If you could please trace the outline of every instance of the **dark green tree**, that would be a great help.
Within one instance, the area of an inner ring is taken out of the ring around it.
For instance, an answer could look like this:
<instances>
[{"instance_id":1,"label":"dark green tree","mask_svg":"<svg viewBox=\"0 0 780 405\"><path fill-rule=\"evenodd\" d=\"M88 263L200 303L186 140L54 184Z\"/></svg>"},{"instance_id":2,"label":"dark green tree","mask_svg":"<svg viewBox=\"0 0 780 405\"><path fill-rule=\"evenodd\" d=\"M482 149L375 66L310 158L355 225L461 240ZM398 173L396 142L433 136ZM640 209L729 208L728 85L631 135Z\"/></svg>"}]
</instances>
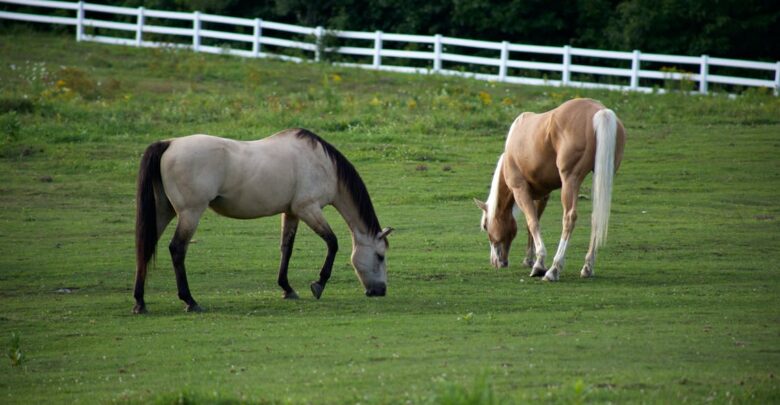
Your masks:
<instances>
[{"instance_id":1,"label":"dark green tree","mask_svg":"<svg viewBox=\"0 0 780 405\"><path fill-rule=\"evenodd\" d=\"M315 2L305 0L90 0L94 2L125 6L182 11L199 11L223 15L238 16L327 28L429 35L436 34L485 40L556 46L571 45L581 47L629 51L637 48L643 52L692 55L708 54L712 56L776 61L780 58L780 3L776 0L430 0L422 2L415 0L323 0Z\"/></svg>"}]
</instances>

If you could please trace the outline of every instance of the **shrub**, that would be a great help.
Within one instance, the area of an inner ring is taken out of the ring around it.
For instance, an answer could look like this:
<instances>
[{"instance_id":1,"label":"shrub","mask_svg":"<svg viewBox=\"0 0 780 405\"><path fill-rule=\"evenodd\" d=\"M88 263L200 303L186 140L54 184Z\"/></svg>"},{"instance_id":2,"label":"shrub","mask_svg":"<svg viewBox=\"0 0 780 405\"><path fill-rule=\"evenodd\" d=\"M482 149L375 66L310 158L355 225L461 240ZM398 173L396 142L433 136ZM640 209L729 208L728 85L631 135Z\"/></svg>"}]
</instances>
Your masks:
<instances>
[{"instance_id":1,"label":"shrub","mask_svg":"<svg viewBox=\"0 0 780 405\"><path fill-rule=\"evenodd\" d=\"M21 97L0 97L0 113L14 112L19 113L29 113L34 111L34 103L27 98Z\"/></svg>"},{"instance_id":2,"label":"shrub","mask_svg":"<svg viewBox=\"0 0 780 405\"><path fill-rule=\"evenodd\" d=\"M7 113L0 115L0 133L3 137L5 142L15 142L18 138L19 132L21 125L19 120L18 115L15 111L11 111Z\"/></svg>"}]
</instances>

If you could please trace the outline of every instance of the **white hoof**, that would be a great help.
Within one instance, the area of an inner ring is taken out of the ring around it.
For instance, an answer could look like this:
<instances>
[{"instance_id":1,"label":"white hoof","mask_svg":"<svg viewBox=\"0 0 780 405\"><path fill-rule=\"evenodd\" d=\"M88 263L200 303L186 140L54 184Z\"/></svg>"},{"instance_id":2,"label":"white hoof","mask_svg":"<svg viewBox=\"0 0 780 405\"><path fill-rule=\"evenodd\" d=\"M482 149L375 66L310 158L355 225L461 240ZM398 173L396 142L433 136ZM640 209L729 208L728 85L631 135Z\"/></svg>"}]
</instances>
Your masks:
<instances>
[{"instance_id":1,"label":"white hoof","mask_svg":"<svg viewBox=\"0 0 780 405\"><path fill-rule=\"evenodd\" d=\"M523 260L523 264L525 267L532 268L533 268L534 264L534 259L529 257L527 257Z\"/></svg>"},{"instance_id":2,"label":"white hoof","mask_svg":"<svg viewBox=\"0 0 780 405\"><path fill-rule=\"evenodd\" d=\"M557 268L554 267L548 270L543 278L544 281L558 281L559 279L559 272Z\"/></svg>"},{"instance_id":3,"label":"white hoof","mask_svg":"<svg viewBox=\"0 0 780 405\"><path fill-rule=\"evenodd\" d=\"M589 278L593 276L593 270L589 264L585 264L582 269L580 274L582 278Z\"/></svg>"}]
</instances>

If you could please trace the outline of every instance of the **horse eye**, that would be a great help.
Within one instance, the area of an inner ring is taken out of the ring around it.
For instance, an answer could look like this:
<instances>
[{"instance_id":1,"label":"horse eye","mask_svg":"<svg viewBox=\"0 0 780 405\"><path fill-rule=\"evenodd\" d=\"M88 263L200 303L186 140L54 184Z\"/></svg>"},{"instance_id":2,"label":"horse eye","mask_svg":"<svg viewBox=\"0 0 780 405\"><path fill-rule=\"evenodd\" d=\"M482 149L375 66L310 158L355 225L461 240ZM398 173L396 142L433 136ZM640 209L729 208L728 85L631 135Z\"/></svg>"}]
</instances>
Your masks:
<instances>
[{"instance_id":1,"label":"horse eye","mask_svg":"<svg viewBox=\"0 0 780 405\"><path fill-rule=\"evenodd\" d=\"M384 255L378 254L377 253L377 257L380 262L384 261L385 257Z\"/></svg>"}]
</instances>

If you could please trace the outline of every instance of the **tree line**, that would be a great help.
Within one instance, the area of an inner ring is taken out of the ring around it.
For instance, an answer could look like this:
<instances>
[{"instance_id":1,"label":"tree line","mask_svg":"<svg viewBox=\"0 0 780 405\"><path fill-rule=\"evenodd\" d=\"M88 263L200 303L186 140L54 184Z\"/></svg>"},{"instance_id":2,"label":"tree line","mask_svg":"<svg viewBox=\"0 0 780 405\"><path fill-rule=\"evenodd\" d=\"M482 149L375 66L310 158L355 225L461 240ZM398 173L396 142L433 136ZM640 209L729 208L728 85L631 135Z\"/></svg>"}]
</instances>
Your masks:
<instances>
[{"instance_id":1,"label":"tree line","mask_svg":"<svg viewBox=\"0 0 780 405\"><path fill-rule=\"evenodd\" d=\"M96 3L181 11L199 11L217 14L263 19L309 26L322 26L326 28L428 35L439 34L463 38L554 46L569 45L579 47L626 51L637 49L647 53L694 55L774 61L780 60L780 3L776 0L422 0L117 0L88 0Z\"/></svg>"}]
</instances>

